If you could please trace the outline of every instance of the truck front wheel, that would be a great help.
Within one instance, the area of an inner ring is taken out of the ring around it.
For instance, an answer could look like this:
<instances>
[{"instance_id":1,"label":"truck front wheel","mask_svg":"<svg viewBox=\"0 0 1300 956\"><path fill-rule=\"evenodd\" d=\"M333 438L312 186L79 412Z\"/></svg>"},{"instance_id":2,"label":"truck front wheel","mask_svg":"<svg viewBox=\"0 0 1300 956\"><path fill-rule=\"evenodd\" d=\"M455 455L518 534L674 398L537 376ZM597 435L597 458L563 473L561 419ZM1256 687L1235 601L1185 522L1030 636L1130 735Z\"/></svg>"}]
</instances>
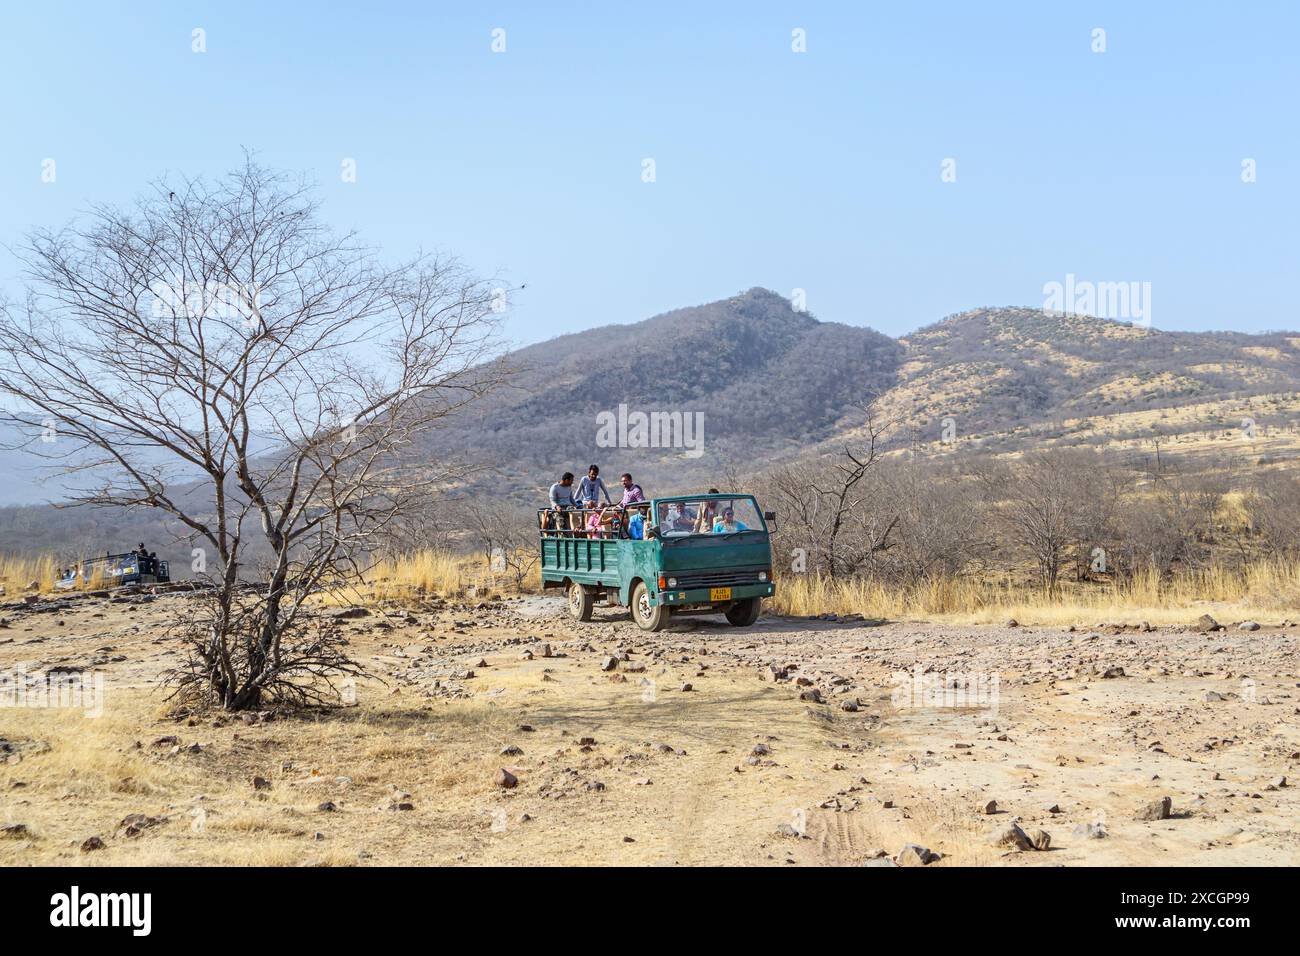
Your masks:
<instances>
[{"instance_id":1,"label":"truck front wheel","mask_svg":"<svg viewBox=\"0 0 1300 956\"><path fill-rule=\"evenodd\" d=\"M761 608L761 598L753 597L735 603L725 614L728 621L732 626L745 627L753 625L759 616Z\"/></svg>"},{"instance_id":2,"label":"truck front wheel","mask_svg":"<svg viewBox=\"0 0 1300 956\"><path fill-rule=\"evenodd\" d=\"M594 593L586 587L576 582L570 582L567 598L570 616L576 620L584 622L591 620L594 603Z\"/></svg>"},{"instance_id":3,"label":"truck front wheel","mask_svg":"<svg viewBox=\"0 0 1300 956\"><path fill-rule=\"evenodd\" d=\"M631 597L631 603L632 615L637 625L642 629L648 631L658 631L667 625L670 610L662 604L652 606L649 601L649 591L644 582L638 582L633 590Z\"/></svg>"}]
</instances>

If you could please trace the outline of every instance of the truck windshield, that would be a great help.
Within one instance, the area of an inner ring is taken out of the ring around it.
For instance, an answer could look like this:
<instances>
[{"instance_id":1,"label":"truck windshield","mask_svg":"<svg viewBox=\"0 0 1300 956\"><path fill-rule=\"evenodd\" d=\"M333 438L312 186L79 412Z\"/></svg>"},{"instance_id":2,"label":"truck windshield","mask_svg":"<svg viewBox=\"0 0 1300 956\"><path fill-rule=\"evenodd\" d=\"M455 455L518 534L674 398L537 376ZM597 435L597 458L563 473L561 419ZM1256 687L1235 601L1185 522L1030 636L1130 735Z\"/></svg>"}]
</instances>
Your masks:
<instances>
[{"instance_id":1,"label":"truck windshield","mask_svg":"<svg viewBox=\"0 0 1300 956\"><path fill-rule=\"evenodd\" d=\"M746 497L729 498L685 499L658 503L656 521L661 537L668 538L705 534L732 534L747 531L764 531L764 526L753 500Z\"/></svg>"}]
</instances>

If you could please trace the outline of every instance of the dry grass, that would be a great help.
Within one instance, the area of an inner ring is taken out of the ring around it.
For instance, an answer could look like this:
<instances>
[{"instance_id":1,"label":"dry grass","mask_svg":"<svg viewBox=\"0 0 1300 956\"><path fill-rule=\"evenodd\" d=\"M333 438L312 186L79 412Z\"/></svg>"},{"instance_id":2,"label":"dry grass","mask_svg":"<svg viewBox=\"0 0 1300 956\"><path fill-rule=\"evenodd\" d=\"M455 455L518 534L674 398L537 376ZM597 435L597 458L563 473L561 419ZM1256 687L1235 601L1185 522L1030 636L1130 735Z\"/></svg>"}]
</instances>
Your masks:
<instances>
[{"instance_id":1,"label":"dry grass","mask_svg":"<svg viewBox=\"0 0 1300 956\"><path fill-rule=\"evenodd\" d=\"M998 623L1012 617L1021 622L1051 625L1105 621L1147 621L1154 624L1185 624L1207 612L1231 618L1280 619L1300 613L1300 562L1258 561L1239 570L1218 566L1183 571L1164 582L1154 571L1128 581L1100 583L1065 583L1057 596L1049 596L1023 578L970 576L927 580L913 587L897 587L863 579L838 581L816 576L787 576L779 581L773 609L782 614L800 615L857 613L869 618L934 620L952 623Z\"/></svg>"},{"instance_id":2,"label":"dry grass","mask_svg":"<svg viewBox=\"0 0 1300 956\"><path fill-rule=\"evenodd\" d=\"M60 569L53 556L27 557L0 555L0 583L8 594L20 593L29 589L29 585L35 582L40 591L47 591L52 589L58 579Z\"/></svg>"},{"instance_id":3,"label":"dry grass","mask_svg":"<svg viewBox=\"0 0 1300 956\"><path fill-rule=\"evenodd\" d=\"M535 591L540 589L540 571L535 567L524 577L522 590L518 585L516 575L508 568L494 568L483 557L460 555L442 551L423 551L396 556L383 561L366 576L375 597L381 599L407 596L412 592L450 596L464 596L471 593Z\"/></svg>"}]
</instances>

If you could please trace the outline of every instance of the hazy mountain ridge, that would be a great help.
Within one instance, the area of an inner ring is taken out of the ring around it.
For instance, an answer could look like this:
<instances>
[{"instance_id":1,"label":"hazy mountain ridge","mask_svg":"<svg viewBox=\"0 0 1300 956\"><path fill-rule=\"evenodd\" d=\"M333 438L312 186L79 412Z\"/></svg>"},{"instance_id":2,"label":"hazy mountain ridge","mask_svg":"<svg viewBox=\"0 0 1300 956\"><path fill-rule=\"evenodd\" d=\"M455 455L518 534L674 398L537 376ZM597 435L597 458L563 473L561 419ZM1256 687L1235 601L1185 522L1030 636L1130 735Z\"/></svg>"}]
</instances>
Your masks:
<instances>
[{"instance_id":1,"label":"hazy mountain ridge","mask_svg":"<svg viewBox=\"0 0 1300 956\"><path fill-rule=\"evenodd\" d=\"M518 349L508 357L518 371L507 386L458 413L424 438L423 449L431 460L465 459L505 476L505 482L484 483L483 492L542 501L546 487L565 469L580 473L590 461L600 462L611 487L622 470L631 471L648 491L708 487L730 472L747 473L820 449L832 449L860 427L859 405L874 395L879 417L899 423L898 441L937 441L942 421L951 418L960 437L979 435L979 447L1001 452L1064 435L1075 441L1106 442L1139 429L1148 434L1166 419L1183 431L1234 424L1238 408L1253 401L1261 421L1300 421L1300 333L1168 332L1083 316L1048 314L1032 308L985 308L953 315L896 340L865 327L817 320L774 292L757 288L717 302L672 311L629 325L609 325ZM158 541L160 522L152 516L29 507L0 508L0 552L62 549L94 537L92 552L127 545L146 530ZM684 448L600 447L597 440L601 412L615 414L621 404L634 411L703 414L703 449L697 458Z\"/></svg>"}]
</instances>

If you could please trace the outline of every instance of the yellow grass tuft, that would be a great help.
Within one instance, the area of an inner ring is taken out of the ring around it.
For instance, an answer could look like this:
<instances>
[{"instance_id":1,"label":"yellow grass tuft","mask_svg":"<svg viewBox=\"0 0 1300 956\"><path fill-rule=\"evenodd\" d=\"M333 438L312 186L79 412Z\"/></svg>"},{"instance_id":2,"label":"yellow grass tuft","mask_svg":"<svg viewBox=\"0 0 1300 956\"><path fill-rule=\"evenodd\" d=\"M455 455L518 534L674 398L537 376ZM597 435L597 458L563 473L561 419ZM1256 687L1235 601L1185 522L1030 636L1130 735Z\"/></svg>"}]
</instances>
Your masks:
<instances>
[{"instance_id":1,"label":"yellow grass tuft","mask_svg":"<svg viewBox=\"0 0 1300 956\"><path fill-rule=\"evenodd\" d=\"M376 598L398 598L414 592L450 596L464 596L472 590L476 594L517 591L516 576L509 567L495 567L481 556L456 555L449 552L427 550L398 556L384 560L366 576ZM540 590L540 572L535 566L523 580L523 591Z\"/></svg>"}]
</instances>

